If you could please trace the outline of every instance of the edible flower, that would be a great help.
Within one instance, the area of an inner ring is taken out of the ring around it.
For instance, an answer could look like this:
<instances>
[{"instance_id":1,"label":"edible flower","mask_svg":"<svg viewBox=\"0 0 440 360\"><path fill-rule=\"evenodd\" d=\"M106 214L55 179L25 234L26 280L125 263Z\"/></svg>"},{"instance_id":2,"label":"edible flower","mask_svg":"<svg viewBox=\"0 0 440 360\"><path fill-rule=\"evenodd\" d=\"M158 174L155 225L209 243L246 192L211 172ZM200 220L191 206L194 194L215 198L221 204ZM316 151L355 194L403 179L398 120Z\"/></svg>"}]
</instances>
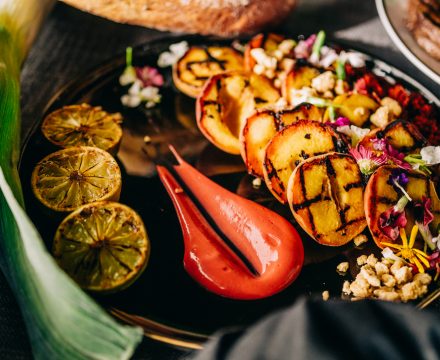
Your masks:
<instances>
[{"instance_id":1,"label":"edible flower","mask_svg":"<svg viewBox=\"0 0 440 360\"><path fill-rule=\"evenodd\" d=\"M377 137L370 140L373 144L374 149L379 151L383 151L390 161L401 168L408 170L412 169L412 167L405 159L405 154L400 152L394 148L391 144L389 144L386 138L377 138Z\"/></svg>"},{"instance_id":2,"label":"edible flower","mask_svg":"<svg viewBox=\"0 0 440 360\"><path fill-rule=\"evenodd\" d=\"M334 121L332 121L325 123L331 126L336 128L339 127L343 126L350 125L350 121L348 118L344 117L339 117Z\"/></svg>"},{"instance_id":3,"label":"edible flower","mask_svg":"<svg viewBox=\"0 0 440 360\"><path fill-rule=\"evenodd\" d=\"M337 131L346 135L350 137L351 139L351 143L352 147L356 147L359 142L370 132L370 129L366 128L361 128L354 125L345 125L343 126L337 127Z\"/></svg>"},{"instance_id":4,"label":"edible flower","mask_svg":"<svg viewBox=\"0 0 440 360\"><path fill-rule=\"evenodd\" d=\"M430 269L437 271L436 272L436 274L434 278L435 282L437 280L440 274L440 251L436 251L430 255L428 261L429 259Z\"/></svg>"},{"instance_id":5,"label":"edible flower","mask_svg":"<svg viewBox=\"0 0 440 360\"><path fill-rule=\"evenodd\" d=\"M142 81L143 87L154 86L160 87L164 84L164 80L163 77L156 68L155 68L147 66L143 67L136 67L135 69L137 78Z\"/></svg>"},{"instance_id":6,"label":"edible flower","mask_svg":"<svg viewBox=\"0 0 440 360\"><path fill-rule=\"evenodd\" d=\"M186 41L182 41L171 45L169 47L169 51L166 51L160 54L159 59L158 57L157 65L162 68L174 65L187 51L189 47L188 43Z\"/></svg>"},{"instance_id":7,"label":"edible flower","mask_svg":"<svg viewBox=\"0 0 440 360\"><path fill-rule=\"evenodd\" d=\"M123 86L125 86L133 83L136 81L137 77L135 68L132 65L132 48L127 46L126 51L126 66L123 73L121 75L119 79L119 83Z\"/></svg>"},{"instance_id":8,"label":"edible flower","mask_svg":"<svg viewBox=\"0 0 440 360\"><path fill-rule=\"evenodd\" d=\"M132 48L128 47L126 50L126 67L119 79L120 84L123 86L131 85L127 94L124 94L121 98L121 103L125 106L134 108L138 106L143 102L145 102L145 108L152 108L161 101L161 96L159 93L159 87L163 85L164 81L163 77L156 68L147 66L143 67L133 67L132 62Z\"/></svg>"},{"instance_id":9,"label":"edible flower","mask_svg":"<svg viewBox=\"0 0 440 360\"><path fill-rule=\"evenodd\" d=\"M422 148L420 152L421 158L426 164L427 165L433 165L440 164L440 146L428 146L423 148Z\"/></svg>"},{"instance_id":10,"label":"edible flower","mask_svg":"<svg viewBox=\"0 0 440 360\"><path fill-rule=\"evenodd\" d=\"M397 204L391 207L387 210L380 214L379 219L379 226L382 232L392 240L397 240L399 233L399 228L402 228L406 226L407 221L405 213L405 208L409 201L406 196L402 196L397 203Z\"/></svg>"},{"instance_id":11,"label":"edible flower","mask_svg":"<svg viewBox=\"0 0 440 360\"><path fill-rule=\"evenodd\" d=\"M433 221L434 217L433 213L431 211L431 199L424 196L422 196L422 200L415 202L414 207L414 214L416 223L423 238L426 244L431 250L435 250L436 245L433 241L431 232L429 228L429 224Z\"/></svg>"},{"instance_id":12,"label":"edible flower","mask_svg":"<svg viewBox=\"0 0 440 360\"><path fill-rule=\"evenodd\" d=\"M394 190L399 193L399 192L403 193L404 197L405 195L409 201L412 201L412 199L409 195L404 188L404 186L408 184L409 180L407 175L403 170L399 169L393 169L387 181L388 184L393 186Z\"/></svg>"},{"instance_id":13,"label":"edible flower","mask_svg":"<svg viewBox=\"0 0 440 360\"><path fill-rule=\"evenodd\" d=\"M387 159L386 155L382 154L380 156L375 154L375 153L361 145L360 144L357 148L353 148L349 150L350 153L356 161L363 175L370 175L380 166L386 163Z\"/></svg>"},{"instance_id":14,"label":"edible flower","mask_svg":"<svg viewBox=\"0 0 440 360\"><path fill-rule=\"evenodd\" d=\"M424 273L426 269L430 268L429 257L426 253L418 249L414 248L416 238L418 231L418 226L414 225L412 229L409 242L404 228L400 228L400 236L402 241L402 245L385 242L381 244L397 250L396 256L401 256L405 260L406 260L410 263L415 265L420 273Z\"/></svg>"},{"instance_id":15,"label":"edible flower","mask_svg":"<svg viewBox=\"0 0 440 360\"><path fill-rule=\"evenodd\" d=\"M306 59L304 58L309 58L310 55L317 36L315 35L317 34L312 34L309 38L299 41L297 45L294 50L295 56L297 58L301 58Z\"/></svg>"}]
</instances>

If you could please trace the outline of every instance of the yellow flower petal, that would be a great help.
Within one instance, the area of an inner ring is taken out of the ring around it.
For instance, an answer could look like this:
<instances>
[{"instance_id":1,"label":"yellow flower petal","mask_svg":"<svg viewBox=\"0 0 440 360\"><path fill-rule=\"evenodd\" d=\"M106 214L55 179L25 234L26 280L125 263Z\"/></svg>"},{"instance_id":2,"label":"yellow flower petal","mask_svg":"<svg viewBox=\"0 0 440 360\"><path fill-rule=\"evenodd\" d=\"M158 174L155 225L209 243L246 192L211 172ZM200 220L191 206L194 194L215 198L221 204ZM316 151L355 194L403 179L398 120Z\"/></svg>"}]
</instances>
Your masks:
<instances>
[{"instance_id":1,"label":"yellow flower petal","mask_svg":"<svg viewBox=\"0 0 440 360\"><path fill-rule=\"evenodd\" d=\"M424 258L421 256L419 256L421 255L417 253L415 254L418 259L424 264L426 268L429 268L429 264L428 260Z\"/></svg>"},{"instance_id":2,"label":"yellow flower petal","mask_svg":"<svg viewBox=\"0 0 440 360\"><path fill-rule=\"evenodd\" d=\"M420 273L424 273L425 272L424 268L420 262L415 256L413 259L413 263L415 264L418 269L418 270Z\"/></svg>"},{"instance_id":3,"label":"yellow flower petal","mask_svg":"<svg viewBox=\"0 0 440 360\"><path fill-rule=\"evenodd\" d=\"M414 225L411 231L409 246L409 248L411 248L413 247L417 236L418 230L418 226L416 225Z\"/></svg>"},{"instance_id":4,"label":"yellow flower petal","mask_svg":"<svg viewBox=\"0 0 440 360\"><path fill-rule=\"evenodd\" d=\"M428 256L430 255L428 255L422 251L418 249L412 249L414 252L426 258L430 257Z\"/></svg>"},{"instance_id":5,"label":"yellow flower petal","mask_svg":"<svg viewBox=\"0 0 440 360\"><path fill-rule=\"evenodd\" d=\"M400 245L395 244L386 242L381 242L381 245L383 245L396 249L401 250L402 248L402 246Z\"/></svg>"},{"instance_id":6,"label":"yellow flower petal","mask_svg":"<svg viewBox=\"0 0 440 360\"><path fill-rule=\"evenodd\" d=\"M408 246L408 242L405 230L404 228L400 228L399 230L400 234L400 236L402 240L403 247L407 248Z\"/></svg>"}]
</instances>

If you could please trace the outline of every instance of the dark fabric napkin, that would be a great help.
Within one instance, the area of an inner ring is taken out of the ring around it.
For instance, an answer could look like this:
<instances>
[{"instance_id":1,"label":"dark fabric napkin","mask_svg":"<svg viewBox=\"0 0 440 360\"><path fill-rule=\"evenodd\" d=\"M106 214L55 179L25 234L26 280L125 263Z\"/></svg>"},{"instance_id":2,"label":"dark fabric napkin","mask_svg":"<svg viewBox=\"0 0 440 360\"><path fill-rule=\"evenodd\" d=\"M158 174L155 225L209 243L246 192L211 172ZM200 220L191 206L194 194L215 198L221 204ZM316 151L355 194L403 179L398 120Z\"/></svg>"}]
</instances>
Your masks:
<instances>
[{"instance_id":1,"label":"dark fabric napkin","mask_svg":"<svg viewBox=\"0 0 440 360\"><path fill-rule=\"evenodd\" d=\"M370 300L350 302L337 300L325 302L321 300L307 300L303 298L297 301L292 307L269 316L249 329L235 329L218 334L200 353L195 356L194 360L284 360L293 359L297 360L324 359L440 359L440 318L438 313L417 310L411 305L391 303Z\"/></svg>"}]
</instances>

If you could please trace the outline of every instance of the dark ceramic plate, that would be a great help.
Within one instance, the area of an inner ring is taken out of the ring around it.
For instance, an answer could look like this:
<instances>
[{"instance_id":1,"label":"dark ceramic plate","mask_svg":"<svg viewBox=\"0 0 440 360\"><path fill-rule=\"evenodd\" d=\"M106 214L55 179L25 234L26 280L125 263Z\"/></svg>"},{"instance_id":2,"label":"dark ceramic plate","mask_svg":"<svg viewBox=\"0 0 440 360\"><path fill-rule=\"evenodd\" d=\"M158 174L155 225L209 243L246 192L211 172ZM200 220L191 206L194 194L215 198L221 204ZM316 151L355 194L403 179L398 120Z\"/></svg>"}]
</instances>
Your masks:
<instances>
[{"instance_id":1,"label":"dark ceramic plate","mask_svg":"<svg viewBox=\"0 0 440 360\"><path fill-rule=\"evenodd\" d=\"M123 70L125 58L122 54L63 88L50 102L26 142L22 154L20 169L28 214L39 230L49 249L56 229L61 219L51 218L42 213L30 189L30 175L37 162L48 154L57 150L41 135L40 124L46 114L65 105L85 102L101 106L109 112L121 112L124 117L124 134L120 150L117 157L123 173L123 187L120 201L135 209L143 217L151 242L151 255L148 267L139 279L127 289L112 295L96 296L97 300L113 314L124 321L142 326L147 336L179 346L198 348L210 334L222 327L248 325L271 311L290 305L300 296L319 296L325 290L329 290L332 297L340 297L343 278L334 271L339 262L348 259L354 267L355 259L363 252L371 252L368 243L364 249L356 249L351 245L340 248L320 247L303 233L306 257L306 263L298 279L284 291L267 299L255 301L239 301L226 299L210 293L193 281L184 270L182 262L184 249L180 227L172 204L165 190L155 174L154 162L169 156L167 144L172 143L184 157L192 162L203 172L222 185L281 213L293 222L289 209L276 203L267 191L253 189L250 177L246 175L240 158L224 154L208 143L200 134L194 121L194 101L179 93L172 85L171 72L169 68L162 71L167 82L161 91L163 98L161 105L153 110L123 108L120 99L123 90L117 80ZM183 39L169 38L134 49L134 64L155 66L159 54L168 49L169 45ZM410 89L417 89L433 102L440 103L435 97L414 80L387 64L370 58L369 65L375 71L401 82ZM224 42L198 37L186 37L189 44L204 44ZM147 135L151 137L151 143L145 144L143 138Z\"/></svg>"}]
</instances>

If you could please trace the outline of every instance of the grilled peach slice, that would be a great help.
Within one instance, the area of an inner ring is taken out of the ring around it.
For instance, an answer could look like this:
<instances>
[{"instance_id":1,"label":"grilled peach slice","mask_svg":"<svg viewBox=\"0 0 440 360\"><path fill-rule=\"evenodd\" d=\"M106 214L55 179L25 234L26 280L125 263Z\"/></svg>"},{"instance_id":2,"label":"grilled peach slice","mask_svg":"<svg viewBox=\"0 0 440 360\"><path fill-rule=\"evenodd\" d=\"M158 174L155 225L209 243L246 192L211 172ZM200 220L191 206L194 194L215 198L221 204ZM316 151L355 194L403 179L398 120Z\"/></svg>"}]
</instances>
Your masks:
<instances>
[{"instance_id":1,"label":"grilled peach slice","mask_svg":"<svg viewBox=\"0 0 440 360\"><path fill-rule=\"evenodd\" d=\"M302 162L296 167L289 180L287 188L287 196L290 208L296 220L309 235L320 244L331 246L340 246L346 244L365 229L366 223L363 205L363 188L362 175L354 159L348 155L337 153L331 153L313 157Z\"/></svg>"},{"instance_id":2,"label":"grilled peach slice","mask_svg":"<svg viewBox=\"0 0 440 360\"><path fill-rule=\"evenodd\" d=\"M265 154L263 164L263 171L266 184L269 189L278 200L284 204L287 200L287 195L286 191L289 178L296 166L302 161L310 157L331 152L338 151L338 148L343 146L343 142L336 132L329 126L315 121L305 120L300 120L283 129L274 136L265 149Z\"/></svg>"},{"instance_id":3,"label":"grilled peach slice","mask_svg":"<svg viewBox=\"0 0 440 360\"><path fill-rule=\"evenodd\" d=\"M189 96L195 98L199 95L206 81L213 75L226 71L239 70L243 70L243 57L239 52L232 48L228 47L213 46L209 47L202 47L194 46L189 49L181 59L174 64L173 69L173 80L175 85L180 91Z\"/></svg>"},{"instance_id":4,"label":"grilled peach slice","mask_svg":"<svg viewBox=\"0 0 440 360\"><path fill-rule=\"evenodd\" d=\"M240 154L240 148L239 135L247 118L257 109L267 106L276 102L279 97L279 93L272 85L268 79L254 74L249 74L242 72L226 72L211 77L206 84L196 102L196 116L198 127L208 140L216 146L226 152L233 154Z\"/></svg>"},{"instance_id":5,"label":"grilled peach slice","mask_svg":"<svg viewBox=\"0 0 440 360\"><path fill-rule=\"evenodd\" d=\"M265 152L265 148L268 143L279 130L300 120L306 120L321 121L322 117L322 110L312 104L304 103L294 108L280 111L268 110L262 110L255 113L248 118L240 135L241 155L249 173L255 176L264 177L263 168L263 164Z\"/></svg>"},{"instance_id":6,"label":"grilled peach slice","mask_svg":"<svg viewBox=\"0 0 440 360\"><path fill-rule=\"evenodd\" d=\"M336 113L340 116L348 118L351 122L353 124L361 128L368 120L372 112L373 112L379 107L378 103L368 96L366 95L355 93L347 94L337 96L333 101L333 103L335 106ZM324 121L329 121L329 110L327 110L324 116Z\"/></svg>"},{"instance_id":7,"label":"grilled peach slice","mask_svg":"<svg viewBox=\"0 0 440 360\"><path fill-rule=\"evenodd\" d=\"M251 50L255 48L263 48L267 52L271 52L277 49L279 45L285 38L284 36L277 34L271 33L266 34L259 34L253 37L246 46L244 55L244 59L245 69L248 71L252 71L256 63L252 56L250 54Z\"/></svg>"},{"instance_id":8,"label":"grilled peach slice","mask_svg":"<svg viewBox=\"0 0 440 360\"><path fill-rule=\"evenodd\" d=\"M367 223L374 240L379 247L383 248L382 242L394 242L387 235L382 232L379 223L379 218L381 214L396 204L401 195L397 193L395 189L391 185L387 183L392 170L398 168L394 166L388 165L379 168L370 178L365 190L364 204ZM431 210L434 215L434 219L429 226L434 234L440 221L440 201L436 192L434 183L422 173L417 171L406 171L409 181L405 188L410 197L415 201L421 201L423 196L431 199ZM405 212L407 220L406 231L409 234L414 224L414 217L412 203L406 205Z\"/></svg>"},{"instance_id":9,"label":"grilled peach slice","mask_svg":"<svg viewBox=\"0 0 440 360\"><path fill-rule=\"evenodd\" d=\"M377 129L372 131L361 140L360 144L366 148L370 149L374 149L373 144L371 140L375 138L385 139L396 149L402 152L409 153L417 152L423 147L427 145L427 141L419 131L416 125L403 120L395 120L382 129Z\"/></svg>"},{"instance_id":10,"label":"grilled peach slice","mask_svg":"<svg viewBox=\"0 0 440 360\"><path fill-rule=\"evenodd\" d=\"M282 92L283 96L289 104L295 104L295 93L299 90L305 87L310 87L313 79L321 73L318 69L308 65L300 65L296 64L292 70L288 73L283 84L282 88Z\"/></svg>"}]
</instances>

